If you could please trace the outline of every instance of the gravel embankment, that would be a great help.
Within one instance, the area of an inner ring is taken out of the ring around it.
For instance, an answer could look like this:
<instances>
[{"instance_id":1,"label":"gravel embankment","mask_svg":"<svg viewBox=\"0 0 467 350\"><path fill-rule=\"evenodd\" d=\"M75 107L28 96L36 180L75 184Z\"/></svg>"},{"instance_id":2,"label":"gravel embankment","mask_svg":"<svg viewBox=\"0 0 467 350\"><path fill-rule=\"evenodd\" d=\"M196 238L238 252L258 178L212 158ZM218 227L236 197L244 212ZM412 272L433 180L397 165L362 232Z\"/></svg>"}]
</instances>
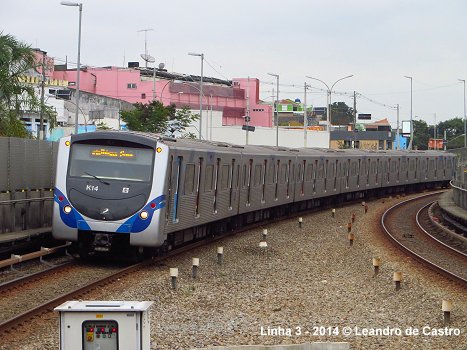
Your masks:
<instances>
[{"instance_id":1,"label":"gravel embankment","mask_svg":"<svg viewBox=\"0 0 467 350\"><path fill-rule=\"evenodd\" d=\"M189 349L216 345L287 344L317 341L350 341L352 349L467 349L467 301L465 289L420 266L397 250L379 233L378 214L398 200L393 199L383 203L371 201L367 215L359 204L337 209L336 218L332 219L329 211L304 216L304 228L299 229L296 220L289 220L268 227L268 250L262 253L258 245L263 230L257 229L228 238L217 243L168 260L164 266L156 266L119 281L88 297L92 300L154 300L151 316L152 327L152 349ZM44 315L41 323L34 325L34 330L22 329L20 334L10 334L7 339L0 340L0 349L58 349L58 315ZM442 298L452 300L454 305L451 327L461 329L461 336L405 336L404 332L408 327L417 328L422 333L423 327L443 328L441 305ZM346 338L342 334L343 327L360 328L399 328L403 335L373 336L352 335ZM261 328L275 327L290 328L293 334L300 328L302 335L282 336L261 335ZM358 215L352 231L357 235L354 245L349 248L346 225L354 211ZM179 267L179 287L176 291L170 290L169 267ZM340 335L314 336L315 327L338 327ZM404 273L402 289L396 293L392 280L392 275L397 269ZM191 257L200 257L199 280L191 280ZM382 263L379 275L373 279L372 259L375 255L381 257ZM224 246L225 257L223 266L217 266L216 245Z\"/></svg>"}]
</instances>

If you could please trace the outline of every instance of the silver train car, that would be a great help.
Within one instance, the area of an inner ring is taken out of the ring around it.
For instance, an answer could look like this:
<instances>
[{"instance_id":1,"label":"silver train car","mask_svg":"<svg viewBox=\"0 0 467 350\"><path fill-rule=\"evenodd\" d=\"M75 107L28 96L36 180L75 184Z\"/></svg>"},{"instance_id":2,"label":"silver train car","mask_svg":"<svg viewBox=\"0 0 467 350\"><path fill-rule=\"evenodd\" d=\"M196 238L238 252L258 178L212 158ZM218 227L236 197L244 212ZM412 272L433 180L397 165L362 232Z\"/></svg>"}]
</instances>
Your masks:
<instances>
[{"instance_id":1,"label":"silver train car","mask_svg":"<svg viewBox=\"0 0 467 350\"><path fill-rule=\"evenodd\" d=\"M106 131L75 135L61 139L59 146L54 197L53 236L57 239L75 242L82 258L103 253L127 254L134 253L138 255L158 253L197 239L229 231L241 226L333 203L404 191L447 186L454 175L456 156L450 153L430 151L365 151L361 150L297 149L263 146L239 146L218 142L165 138L159 135L131 132Z\"/></svg>"}]
</instances>

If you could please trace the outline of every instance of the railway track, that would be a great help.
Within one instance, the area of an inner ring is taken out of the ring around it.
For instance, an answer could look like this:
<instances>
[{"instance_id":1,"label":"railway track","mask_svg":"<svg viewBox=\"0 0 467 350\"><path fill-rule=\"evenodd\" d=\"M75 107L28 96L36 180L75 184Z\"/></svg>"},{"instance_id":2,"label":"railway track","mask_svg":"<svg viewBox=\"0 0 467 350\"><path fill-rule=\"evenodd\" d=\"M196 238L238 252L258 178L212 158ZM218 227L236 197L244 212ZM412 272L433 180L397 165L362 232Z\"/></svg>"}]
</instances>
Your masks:
<instances>
[{"instance_id":1,"label":"railway track","mask_svg":"<svg viewBox=\"0 0 467 350\"><path fill-rule=\"evenodd\" d=\"M161 263L168 258L184 253L200 246L212 243L233 234L252 229L266 223L262 222L244 227L230 233L208 238L176 249L164 256L151 259L129 266L122 268L111 266L104 267L76 262L43 271L35 275L26 276L0 285L0 334L14 330L30 321L35 317L50 312L57 306L68 300L81 299L87 294L98 288L104 287L132 273L151 265ZM47 285L53 286L53 291L64 289L61 293L47 291ZM11 312L11 302L15 302L17 312ZM96 276L103 275L96 278L86 278L86 276ZM70 280L76 282L70 284Z\"/></svg>"},{"instance_id":2,"label":"railway track","mask_svg":"<svg viewBox=\"0 0 467 350\"><path fill-rule=\"evenodd\" d=\"M416 217L418 226L424 231L426 235L430 235L433 239L439 241L440 245L445 245L447 249L451 249L453 253L467 258L467 247L461 238L462 236L458 233L445 227L443 229L438 225L433 222L432 216L433 208L437 206L437 201L433 201L425 206L419 210ZM449 233L448 235L447 230Z\"/></svg>"},{"instance_id":3,"label":"railway track","mask_svg":"<svg viewBox=\"0 0 467 350\"><path fill-rule=\"evenodd\" d=\"M403 201L389 208L381 217L381 224L382 228L385 233L395 245L407 254L425 265L450 279L459 283L467 288L467 256L435 238L419 225L426 219L420 219L421 208L429 206L433 201L433 197L438 195L443 192L436 192L427 194Z\"/></svg>"}]
</instances>

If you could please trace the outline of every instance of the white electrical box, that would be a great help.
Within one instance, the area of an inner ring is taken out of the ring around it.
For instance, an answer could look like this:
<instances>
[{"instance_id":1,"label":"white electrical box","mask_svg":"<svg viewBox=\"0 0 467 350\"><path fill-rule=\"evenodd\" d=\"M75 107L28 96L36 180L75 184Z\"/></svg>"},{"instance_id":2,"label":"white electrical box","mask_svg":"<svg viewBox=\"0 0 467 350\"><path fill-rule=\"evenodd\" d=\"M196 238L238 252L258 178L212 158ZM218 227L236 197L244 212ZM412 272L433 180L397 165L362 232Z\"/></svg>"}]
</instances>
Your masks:
<instances>
[{"instance_id":1,"label":"white electrical box","mask_svg":"<svg viewBox=\"0 0 467 350\"><path fill-rule=\"evenodd\" d=\"M148 301L67 301L53 310L59 311L60 323L60 350L124 350L128 349L135 350L150 350L150 330L149 309L154 302Z\"/></svg>"}]
</instances>

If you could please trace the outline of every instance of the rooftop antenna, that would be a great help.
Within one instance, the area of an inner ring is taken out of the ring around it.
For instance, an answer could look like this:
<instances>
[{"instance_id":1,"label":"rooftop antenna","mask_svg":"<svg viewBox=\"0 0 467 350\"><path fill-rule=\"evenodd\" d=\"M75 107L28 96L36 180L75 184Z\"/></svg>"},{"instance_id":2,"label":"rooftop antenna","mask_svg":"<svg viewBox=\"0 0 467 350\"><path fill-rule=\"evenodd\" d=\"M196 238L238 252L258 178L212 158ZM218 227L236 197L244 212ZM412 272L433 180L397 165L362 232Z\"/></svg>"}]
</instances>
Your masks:
<instances>
[{"instance_id":1,"label":"rooftop antenna","mask_svg":"<svg viewBox=\"0 0 467 350\"><path fill-rule=\"evenodd\" d=\"M153 63L155 62L155 58L154 57L150 55L145 53L146 54L140 54L141 58L146 62L146 67L147 69L147 64L148 62ZM156 68L154 64L153 71L153 100L155 100L156 86Z\"/></svg>"},{"instance_id":2,"label":"rooftop antenna","mask_svg":"<svg viewBox=\"0 0 467 350\"><path fill-rule=\"evenodd\" d=\"M155 29L150 28L146 29L139 30L136 32L144 32L145 34L145 49L144 53L147 57L147 33L148 31L152 31ZM145 62L145 68L147 68L147 62L149 61L145 60L146 64Z\"/></svg>"}]
</instances>

